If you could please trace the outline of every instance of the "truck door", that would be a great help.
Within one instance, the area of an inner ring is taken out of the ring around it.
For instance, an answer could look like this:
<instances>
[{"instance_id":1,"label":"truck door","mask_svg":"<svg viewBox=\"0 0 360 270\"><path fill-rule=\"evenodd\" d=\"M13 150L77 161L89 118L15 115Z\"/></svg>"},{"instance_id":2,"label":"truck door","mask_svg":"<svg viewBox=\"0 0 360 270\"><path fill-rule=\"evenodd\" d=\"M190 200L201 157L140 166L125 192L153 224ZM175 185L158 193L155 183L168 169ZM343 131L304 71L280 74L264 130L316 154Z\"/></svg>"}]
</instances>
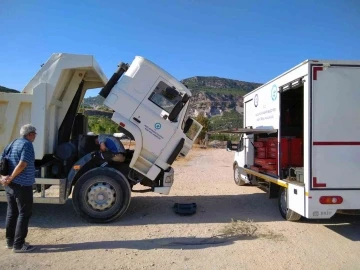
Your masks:
<instances>
[{"instance_id":1,"label":"truck door","mask_svg":"<svg viewBox=\"0 0 360 270\"><path fill-rule=\"evenodd\" d=\"M148 156L149 161L154 160L158 157L163 149L174 134L179 124L176 120L172 122L168 119L169 114L174 108L178 101L180 101L182 97L180 95L176 95L176 89L173 96L165 89L171 88L171 84L161 77L160 77L154 85L154 89L146 96L140 105L135 111L131 118L131 121L142 129L143 149L143 155Z\"/></svg>"},{"instance_id":2,"label":"truck door","mask_svg":"<svg viewBox=\"0 0 360 270\"><path fill-rule=\"evenodd\" d=\"M312 66L312 82L311 86L312 102L312 121L311 125L312 135L311 147L312 151L311 162L312 167L311 176L311 188L315 189L330 190L335 189L360 190L360 184L359 178L360 172L359 159L360 161L360 108L359 104L360 96L360 66L330 65L327 69L319 66Z\"/></svg>"}]
</instances>

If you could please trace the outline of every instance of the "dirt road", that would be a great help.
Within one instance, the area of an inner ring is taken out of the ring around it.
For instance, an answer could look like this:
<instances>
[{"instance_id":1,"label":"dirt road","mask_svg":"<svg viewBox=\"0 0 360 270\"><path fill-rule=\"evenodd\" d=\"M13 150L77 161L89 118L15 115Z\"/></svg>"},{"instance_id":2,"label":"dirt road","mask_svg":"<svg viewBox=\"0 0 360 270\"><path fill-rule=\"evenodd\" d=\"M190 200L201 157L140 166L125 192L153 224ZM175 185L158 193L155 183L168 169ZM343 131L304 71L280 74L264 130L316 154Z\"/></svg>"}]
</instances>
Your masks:
<instances>
[{"instance_id":1,"label":"dirt road","mask_svg":"<svg viewBox=\"0 0 360 270\"><path fill-rule=\"evenodd\" d=\"M128 211L121 220L105 225L97 225L85 223L75 214L70 201L64 205L35 205L27 240L38 247L32 254L14 254L9 250L1 248L0 269L222 269L360 269L360 217L338 216L331 220L323 221L314 220L294 223L284 221L278 212L276 200L269 200L262 190L255 187L239 187L234 184L232 178L232 165L233 154L221 149L210 149L206 150L194 149L187 160L180 160L175 163L176 179L170 195L144 194L134 195ZM177 216L171 208L175 202L195 202L198 206L196 215L191 216ZM4 227L6 204L1 203L0 208L0 241L4 245L5 234ZM232 219L238 222L231 223Z\"/></svg>"}]
</instances>

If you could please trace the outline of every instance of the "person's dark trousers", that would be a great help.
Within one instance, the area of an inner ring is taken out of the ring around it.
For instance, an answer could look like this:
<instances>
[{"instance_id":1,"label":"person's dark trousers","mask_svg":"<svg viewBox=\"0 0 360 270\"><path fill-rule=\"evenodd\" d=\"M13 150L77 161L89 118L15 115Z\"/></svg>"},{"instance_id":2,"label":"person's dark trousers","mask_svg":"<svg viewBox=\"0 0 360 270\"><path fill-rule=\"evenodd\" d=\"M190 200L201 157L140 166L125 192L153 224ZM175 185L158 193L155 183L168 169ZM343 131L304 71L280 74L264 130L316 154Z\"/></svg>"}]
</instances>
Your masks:
<instances>
[{"instance_id":1,"label":"person's dark trousers","mask_svg":"<svg viewBox=\"0 0 360 270\"><path fill-rule=\"evenodd\" d=\"M32 214L33 198L32 186L22 186L14 183L10 183L10 185L5 187L8 202L6 222L6 238L8 246L14 245L12 246L16 249L21 248L25 242L25 238L27 237L29 220Z\"/></svg>"}]
</instances>

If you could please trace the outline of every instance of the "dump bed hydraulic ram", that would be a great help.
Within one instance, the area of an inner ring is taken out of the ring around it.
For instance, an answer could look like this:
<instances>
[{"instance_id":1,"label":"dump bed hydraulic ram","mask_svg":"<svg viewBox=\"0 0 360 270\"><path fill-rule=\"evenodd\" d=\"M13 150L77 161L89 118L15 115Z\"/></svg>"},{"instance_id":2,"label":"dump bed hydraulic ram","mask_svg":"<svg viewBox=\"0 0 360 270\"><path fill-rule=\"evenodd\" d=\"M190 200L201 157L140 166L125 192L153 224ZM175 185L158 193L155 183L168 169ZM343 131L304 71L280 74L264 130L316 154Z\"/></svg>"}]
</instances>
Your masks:
<instances>
[{"instance_id":1,"label":"dump bed hydraulic ram","mask_svg":"<svg viewBox=\"0 0 360 270\"><path fill-rule=\"evenodd\" d=\"M128 70L129 66L129 65L122 62L121 62L118 67L119 67L116 72L115 72L107 83L100 92L99 95L105 98L107 98L107 97L112 89L118 81L123 74Z\"/></svg>"}]
</instances>

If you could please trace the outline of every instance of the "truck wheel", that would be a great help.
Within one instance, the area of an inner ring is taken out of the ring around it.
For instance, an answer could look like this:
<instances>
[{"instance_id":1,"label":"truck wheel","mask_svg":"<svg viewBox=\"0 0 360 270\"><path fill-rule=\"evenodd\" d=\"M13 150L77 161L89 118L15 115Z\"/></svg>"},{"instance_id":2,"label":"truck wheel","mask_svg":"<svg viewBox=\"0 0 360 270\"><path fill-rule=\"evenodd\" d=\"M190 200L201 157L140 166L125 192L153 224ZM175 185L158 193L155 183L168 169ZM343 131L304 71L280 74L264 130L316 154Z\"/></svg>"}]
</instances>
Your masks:
<instances>
[{"instance_id":1,"label":"truck wheel","mask_svg":"<svg viewBox=\"0 0 360 270\"><path fill-rule=\"evenodd\" d=\"M292 210L288 209L287 204L287 189L282 187L281 187L279 191L278 202L278 204L281 215L285 220L290 221L296 221L300 220L302 216Z\"/></svg>"},{"instance_id":2,"label":"truck wheel","mask_svg":"<svg viewBox=\"0 0 360 270\"><path fill-rule=\"evenodd\" d=\"M112 168L96 168L87 172L80 177L75 185L72 197L73 205L75 210L81 217L90 222L103 223L110 222L122 216L126 211L130 203L131 197L131 188L126 178L118 171Z\"/></svg>"},{"instance_id":3,"label":"truck wheel","mask_svg":"<svg viewBox=\"0 0 360 270\"><path fill-rule=\"evenodd\" d=\"M234 181L236 185L241 186L245 185L247 183L241 178L240 174L241 176L241 168L236 164L234 167Z\"/></svg>"}]
</instances>

